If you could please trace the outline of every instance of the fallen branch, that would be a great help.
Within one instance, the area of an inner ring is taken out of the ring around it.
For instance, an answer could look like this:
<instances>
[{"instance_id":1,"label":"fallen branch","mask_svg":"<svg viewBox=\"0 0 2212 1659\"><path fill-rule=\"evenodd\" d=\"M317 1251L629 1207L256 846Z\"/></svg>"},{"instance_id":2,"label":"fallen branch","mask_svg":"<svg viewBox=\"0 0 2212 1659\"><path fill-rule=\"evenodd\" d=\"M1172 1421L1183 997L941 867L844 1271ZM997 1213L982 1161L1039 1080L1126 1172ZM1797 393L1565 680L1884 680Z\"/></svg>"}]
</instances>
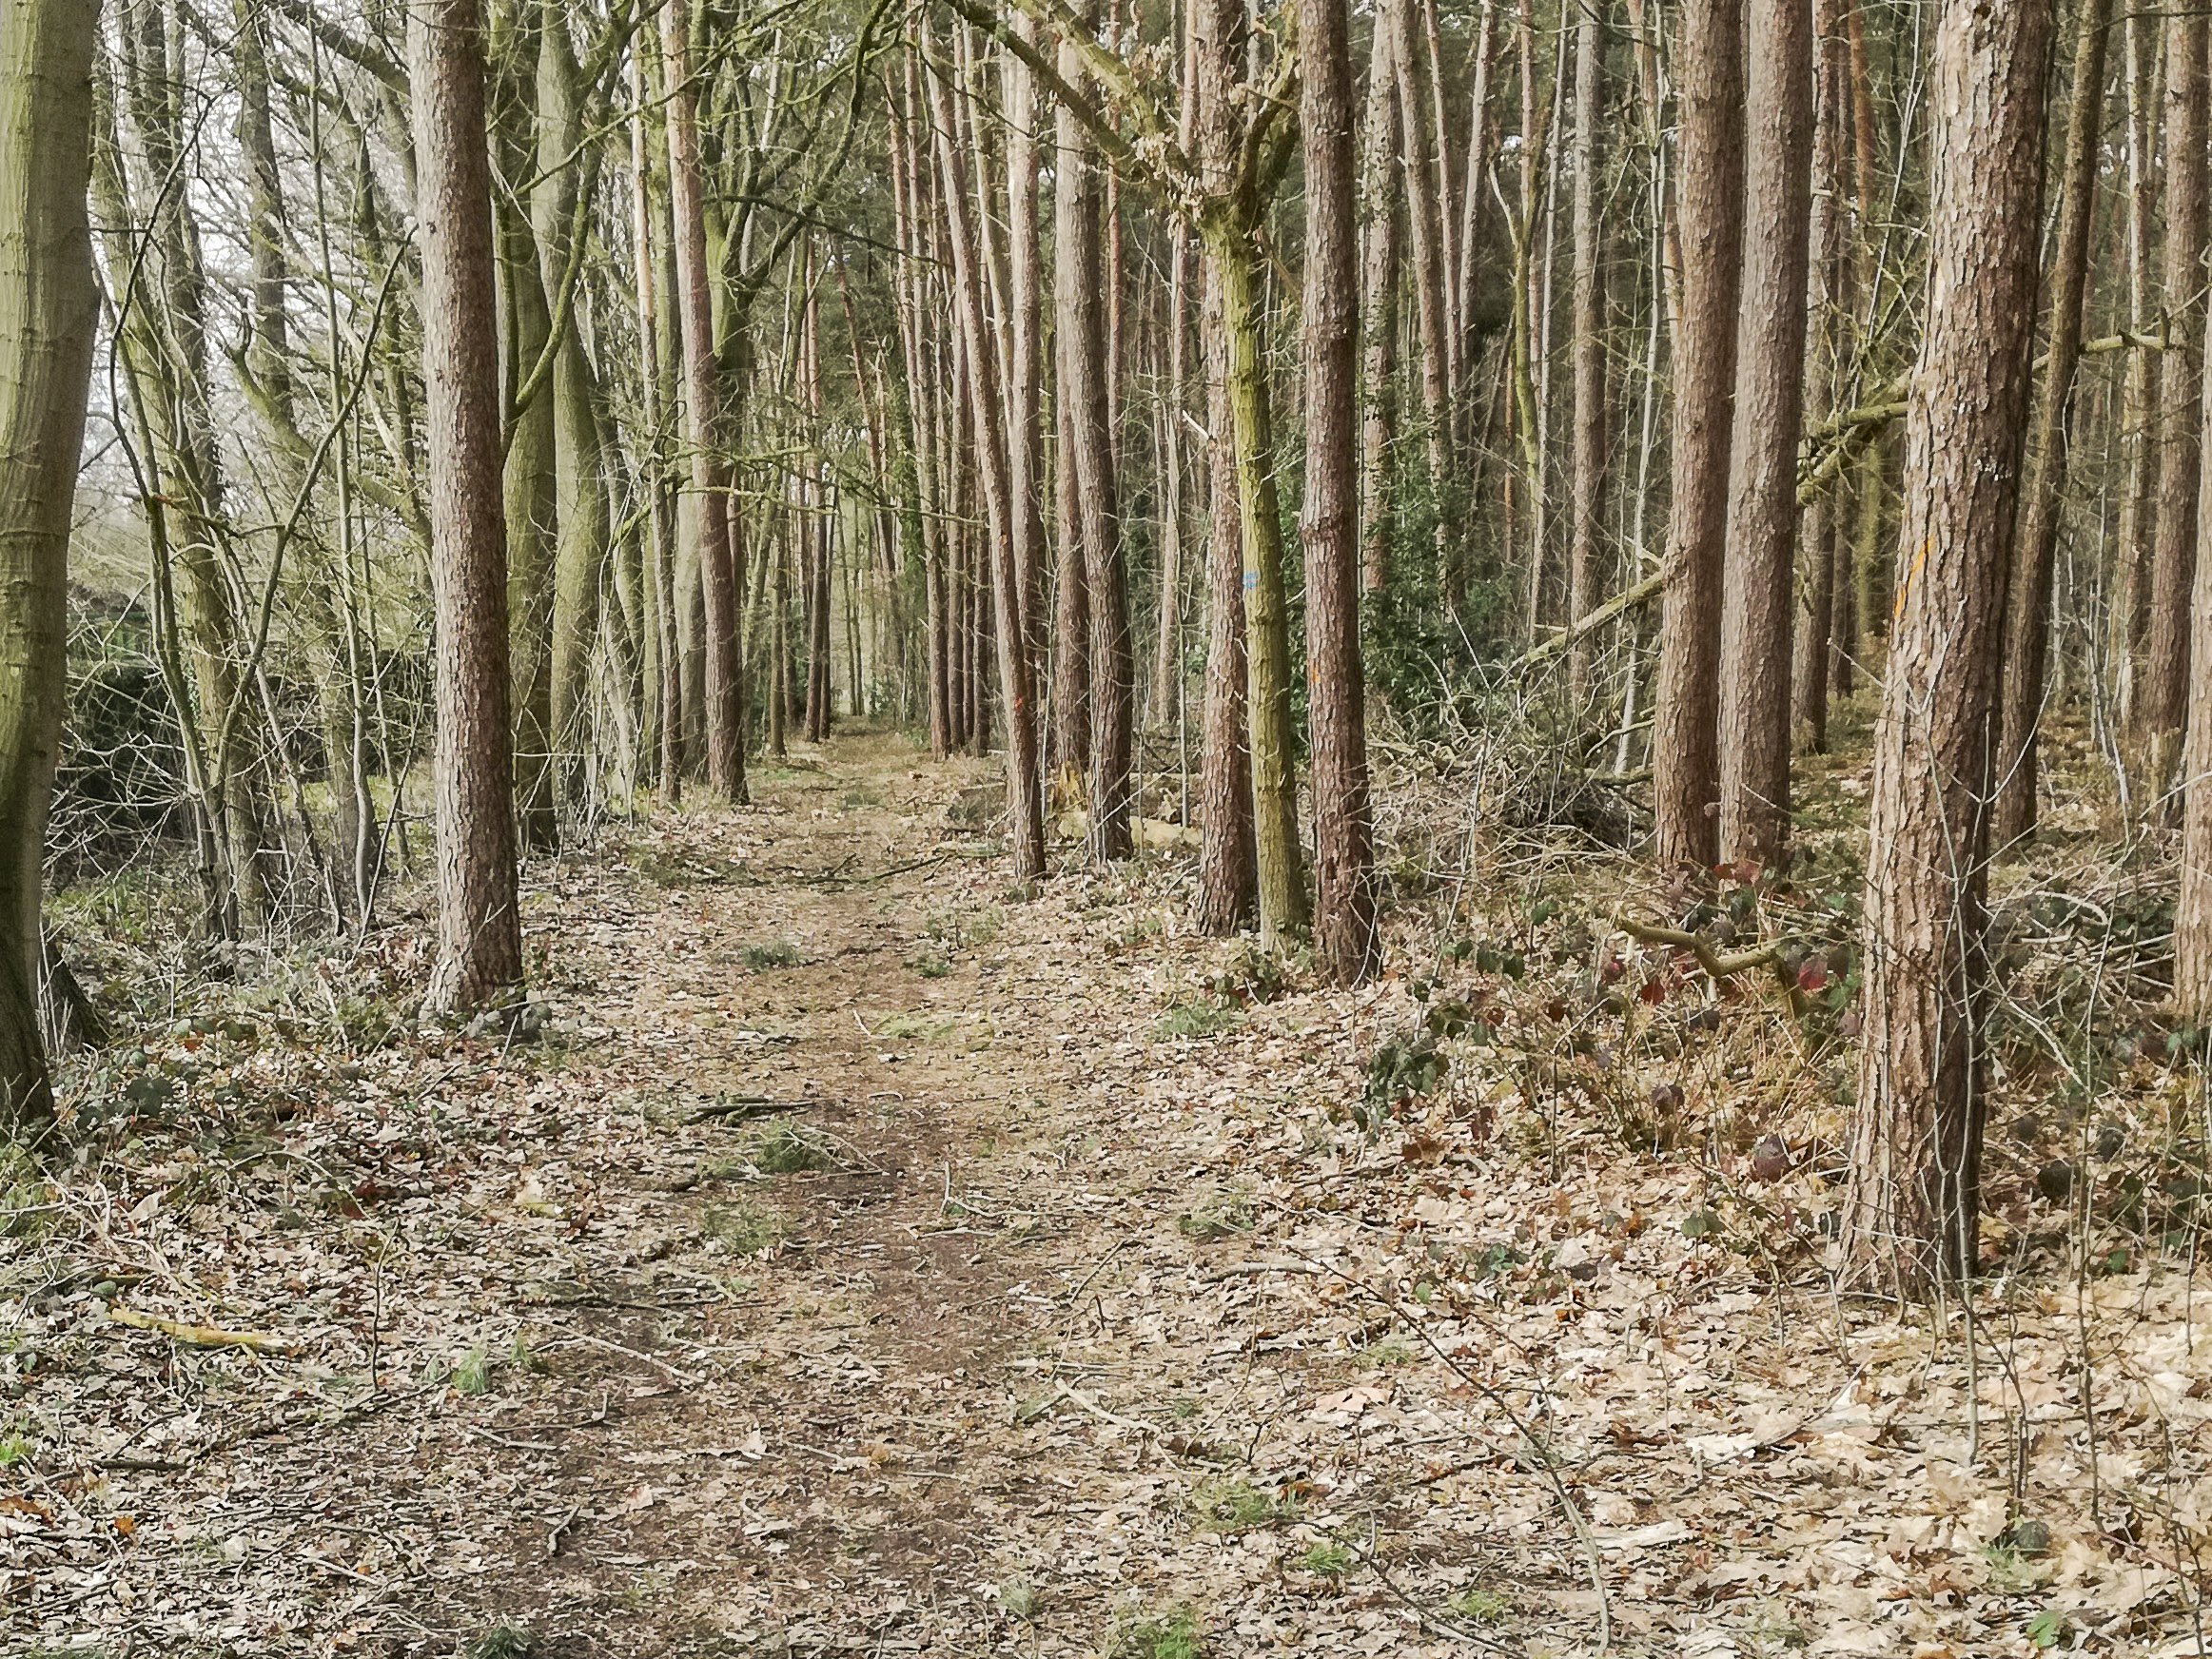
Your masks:
<instances>
[{"instance_id":1,"label":"fallen branch","mask_svg":"<svg viewBox=\"0 0 2212 1659\"><path fill-rule=\"evenodd\" d=\"M1536 667L1630 611L1657 595L1665 585L1664 572L1654 574L1612 597L1575 622L1527 651L1510 666L1516 672Z\"/></svg>"},{"instance_id":2,"label":"fallen branch","mask_svg":"<svg viewBox=\"0 0 2212 1659\"><path fill-rule=\"evenodd\" d=\"M1692 931L1639 923L1624 916L1614 917L1615 927L1639 943L1689 952L1710 978L1719 981L1762 968L1770 969L1788 998L1793 1016L1804 1012L1803 994L1779 944L1770 944L1752 949L1722 955L1711 941Z\"/></svg>"},{"instance_id":3,"label":"fallen branch","mask_svg":"<svg viewBox=\"0 0 2212 1659\"><path fill-rule=\"evenodd\" d=\"M228 1331L217 1328L193 1325L123 1307L109 1307L106 1310L108 1319L127 1326L159 1333L189 1345L213 1348L235 1347L264 1354L294 1356L301 1350L298 1341L278 1335Z\"/></svg>"},{"instance_id":4,"label":"fallen branch","mask_svg":"<svg viewBox=\"0 0 2212 1659\"><path fill-rule=\"evenodd\" d=\"M747 1120L804 1109L816 1103L815 1100L804 1098L792 1100L754 1096L737 1096L718 1101L698 1110L686 1121L693 1123L720 1119Z\"/></svg>"}]
</instances>

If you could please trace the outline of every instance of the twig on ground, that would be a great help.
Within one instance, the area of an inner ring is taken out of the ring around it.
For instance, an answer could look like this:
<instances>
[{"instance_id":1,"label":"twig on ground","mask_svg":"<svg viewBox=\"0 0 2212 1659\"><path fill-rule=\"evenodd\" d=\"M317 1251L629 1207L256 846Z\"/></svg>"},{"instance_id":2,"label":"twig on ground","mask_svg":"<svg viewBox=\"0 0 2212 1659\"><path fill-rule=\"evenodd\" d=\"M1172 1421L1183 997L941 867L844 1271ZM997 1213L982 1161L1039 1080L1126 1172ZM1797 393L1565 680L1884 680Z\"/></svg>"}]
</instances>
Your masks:
<instances>
[{"instance_id":1,"label":"twig on ground","mask_svg":"<svg viewBox=\"0 0 2212 1659\"><path fill-rule=\"evenodd\" d=\"M272 1334L229 1331L212 1327L193 1325L124 1307L109 1306L105 1312L113 1322L167 1336L188 1345L202 1347L232 1347L283 1356L297 1356L302 1345L293 1338Z\"/></svg>"}]
</instances>

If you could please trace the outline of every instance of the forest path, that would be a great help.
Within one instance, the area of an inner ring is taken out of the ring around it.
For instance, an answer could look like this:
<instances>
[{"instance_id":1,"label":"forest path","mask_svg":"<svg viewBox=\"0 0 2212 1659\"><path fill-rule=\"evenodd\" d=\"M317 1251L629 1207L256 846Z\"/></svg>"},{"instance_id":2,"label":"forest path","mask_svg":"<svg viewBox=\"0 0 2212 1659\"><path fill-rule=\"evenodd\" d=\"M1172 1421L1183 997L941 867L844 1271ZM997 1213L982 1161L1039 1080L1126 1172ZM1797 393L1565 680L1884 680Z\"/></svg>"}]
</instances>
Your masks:
<instances>
[{"instance_id":1,"label":"forest path","mask_svg":"<svg viewBox=\"0 0 2212 1659\"><path fill-rule=\"evenodd\" d=\"M1323 1624L1370 1652L1418 1633L1379 1588L1341 1607L1342 1548L1285 1586L1308 1545L1278 1535L1312 1485L1276 1419L1313 1399L1298 1353L1266 1357L1271 1332L1222 1315L1270 1264L1234 1261L1249 1199L1214 1179L1142 1097L1162 996L1139 951L1166 928L1126 892L1064 880L1040 902L1003 893L1004 866L956 823L996 813L994 768L947 777L897 740L849 737L797 767L760 769L752 809L687 814L632 848L649 882L628 925L608 929L584 895L558 896L530 930L554 942L553 1003L622 1053L595 1061L597 1100L558 1090L508 1206L516 1223L557 1238L526 1270L519 1337L535 1365L493 1368L484 1396L451 1396L409 1432L395 1485L417 1474L458 1499L426 1582L394 1606L424 1633L528 1630L538 1654L1126 1650L1173 1659L1206 1622L1217 1651L1300 1643L1299 1603L1340 1603ZM790 1114L694 1119L754 1097L807 1103ZM594 933L577 990L561 987L559 962L581 931Z\"/></svg>"}]
</instances>

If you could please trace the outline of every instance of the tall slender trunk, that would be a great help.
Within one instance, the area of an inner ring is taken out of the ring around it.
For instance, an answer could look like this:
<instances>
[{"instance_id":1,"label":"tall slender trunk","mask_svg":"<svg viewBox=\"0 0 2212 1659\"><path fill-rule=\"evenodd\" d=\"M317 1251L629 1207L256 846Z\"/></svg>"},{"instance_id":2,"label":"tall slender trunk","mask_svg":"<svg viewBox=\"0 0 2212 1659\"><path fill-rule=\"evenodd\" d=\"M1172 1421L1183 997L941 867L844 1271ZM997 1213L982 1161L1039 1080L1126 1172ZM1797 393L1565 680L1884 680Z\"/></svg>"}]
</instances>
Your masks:
<instances>
[{"instance_id":1,"label":"tall slender trunk","mask_svg":"<svg viewBox=\"0 0 2212 1659\"><path fill-rule=\"evenodd\" d=\"M1805 389L1825 420L1840 412L1845 390L1839 315L1848 288L1841 204L1847 187L1845 138L1848 92L1848 49L1840 28L1839 0L1819 0L1814 12L1816 107L1807 305L1809 316ZM1837 609L1839 547L1843 542L1837 487L1832 481L1822 485L1801 513L1799 544L1801 568L1791 669L1791 714L1797 736L1815 753L1827 750L1830 691Z\"/></svg>"},{"instance_id":2,"label":"tall slender trunk","mask_svg":"<svg viewBox=\"0 0 2212 1659\"><path fill-rule=\"evenodd\" d=\"M2146 787L2153 797L2165 790L2178 750L2190 666L2189 603L2197 549L2197 503L2202 432L2195 392L2201 358L2207 200L2207 19L2201 10L2182 9L2167 15L2163 143L2165 243L2163 267L2166 316L2174 337L2163 358L2155 537L2141 693L2135 712Z\"/></svg>"},{"instance_id":3,"label":"tall slender trunk","mask_svg":"<svg viewBox=\"0 0 2212 1659\"><path fill-rule=\"evenodd\" d=\"M95 0L54 0L0 10L0 179L9 185L10 216L0 234L0 1134L12 1138L49 1120L53 1104L39 1019L45 834L67 693L67 565L75 485L81 463L98 304L87 206L91 153L91 69L99 18Z\"/></svg>"},{"instance_id":4,"label":"tall slender trunk","mask_svg":"<svg viewBox=\"0 0 2212 1659\"><path fill-rule=\"evenodd\" d=\"M1265 327L1259 286L1259 185L1243 154L1246 117L1235 95L1249 74L1249 17L1241 0L1200 0L1194 9L1201 77L1206 93L1200 127L1201 166L1210 203L1199 225L1218 291L1217 325L1224 338L1226 384L1242 526L1246 693L1261 937L1267 948L1285 944L1304 928L1309 911L1297 813L1286 598L1271 391L1263 350Z\"/></svg>"},{"instance_id":5,"label":"tall slender trunk","mask_svg":"<svg viewBox=\"0 0 2212 1659\"><path fill-rule=\"evenodd\" d=\"M697 105L688 0L670 0L662 15L662 46L667 68L671 189L697 557L705 606L703 700L706 717L709 782L715 792L734 802L748 798L744 767L742 673L738 636L738 595L718 451L722 413L707 249L706 210L700 166Z\"/></svg>"},{"instance_id":6,"label":"tall slender trunk","mask_svg":"<svg viewBox=\"0 0 2212 1659\"><path fill-rule=\"evenodd\" d=\"M2001 731L1993 834L2000 848L2030 832L2037 812L2038 727L2043 711L2051 593L2069 441L2066 415L2080 355L2105 87L2104 66L2111 0L2082 0L2073 62L2073 82L2059 185L2061 202L2055 259L2048 283L2047 362L2036 405L2006 620Z\"/></svg>"},{"instance_id":7,"label":"tall slender trunk","mask_svg":"<svg viewBox=\"0 0 2212 1659\"><path fill-rule=\"evenodd\" d=\"M1398 312L1400 170L1395 157L1399 123L1397 75L1391 54L1391 30L1378 27L1374 32L1364 123L1366 220L1361 263L1364 315L1362 459L1360 528L1364 588L1373 592L1389 585L1393 554L1391 461L1397 416L1396 350L1400 323Z\"/></svg>"},{"instance_id":8,"label":"tall slender trunk","mask_svg":"<svg viewBox=\"0 0 2212 1659\"><path fill-rule=\"evenodd\" d=\"M2122 407L2123 453L2112 654L2119 666L2117 699L2123 721L2133 726L2143 668L2143 651L2148 621L2152 541L2156 519L2157 415L2161 353L2128 353ZM2148 321L2154 293L2153 250L2157 187L2154 103L2159 53L2155 13L2139 4L2125 18L2127 205L2126 259L2130 321Z\"/></svg>"},{"instance_id":9,"label":"tall slender trunk","mask_svg":"<svg viewBox=\"0 0 2212 1659\"><path fill-rule=\"evenodd\" d=\"M1811 12L1803 0L1751 0L1744 277L1739 319L1720 670L1721 857L1772 864L1784 850L1789 822L1791 578L1797 528L1796 464L1802 426L1812 115Z\"/></svg>"},{"instance_id":10,"label":"tall slender trunk","mask_svg":"<svg viewBox=\"0 0 2212 1659\"><path fill-rule=\"evenodd\" d=\"M974 457L981 474L989 526L990 578L996 600L997 657L1008 739L1009 837L1017 880L1028 881L1042 875L1045 864L1042 787L1028 655L1020 638L1020 575L1013 560L1003 402L999 393L996 353L984 306L984 283L963 160L954 146L955 123L949 88L942 76L931 73L931 88L937 116L936 134L945 211L952 252L957 315L969 362Z\"/></svg>"},{"instance_id":11,"label":"tall slender trunk","mask_svg":"<svg viewBox=\"0 0 2212 1659\"><path fill-rule=\"evenodd\" d=\"M574 805L582 800L592 666L612 545L605 439L601 429L599 380L572 298L555 342L550 391L555 484L558 504L550 614L548 717L557 793ZM533 227L545 290L552 295L569 283L569 262L588 258L588 246L571 246L578 195L597 185L597 168L578 158L584 128L578 83L580 73L569 36L568 9L550 0L539 0L537 116L538 184L531 195Z\"/></svg>"},{"instance_id":12,"label":"tall slender trunk","mask_svg":"<svg viewBox=\"0 0 2212 1659\"><path fill-rule=\"evenodd\" d=\"M1228 382L1228 352L1221 317L1220 279L1214 261L1207 259L1200 325L1207 395L1207 457L1211 510L1207 550L1207 640L1200 792L1202 828L1199 891L1193 919L1201 933L1232 934L1251 921L1257 906L1257 864L1247 725L1246 624L1243 610L1243 532Z\"/></svg>"},{"instance_id":13,"label":"tall slender trunk","mask_svg":"<svg viewBox=\"0 0 2212 1659\"><path fill-rule=\"evenodd\" d=\"M1448 607L1457 614L1461 604L1461 568L1450 525L1454 515L1450 440L1453 392L1444 291L1443 238L1431 136L1428 59L1415 33L1411 13L1418 0L1383 0L1378 10L1378 28L1388 32L1390 59L1398 79L1400 129L1421 364L1423 421L1439 573Z\"/></svg>"},{"instance_id":14,"label":"tall slender trunk","mask_svg":"<svg viewBox=\"0 0 2212 1659\"><path fill-rule=\"evenodd\" d=\"M1374 964L1376 942L1372 838L1360 634L1355 400L1359 335L1359 236L1355 205L1354 129L1346 0L1300 0L1300 37L1307 58L1300 95L1307 201L1303 328L1306 428L1305 492L1300 519L1305 576L1307 654L1318 893L1313 919L1316 956L1340 984L1358 984Z\"/></svg>"},{"instance_id":15,"label":"tall slender trunk","mask_svg":"<svg viewBox=\"0 0 2212 1659\"><path fill-rule=\"evenodd\" d=\"M1849 1132L1850 1170L1839 1239L1849 1272L1916 1293L1976 1269L1987 986L1985 896L1999 660L2030 375L2050 0L1947 0L1936 37L1930 89L1928 309L1908 413L1903 572L1875 750L1865 893L1865 1031Z\"/></svg>"},{"instance_id":16,"label":"tall slender trunk","mask_svg":"<svg viewBox=\"0 0 2212 1659\"><path fill-rule=\"evenodd\" d=\"M1067 413L1062 467L1072 474L1088 615L1088 847L1092 859L1101 864L1127 857L1130 850L1133 676L1109 388L1113 374L1106 290L1111 284L1102 247L1103 182L1093 142L1069 111L1063 109L1058 120L1055 185L1055 275L1060 400ZM1064 78L1075 79L1081 65L1072 45L1063 44L1059 62Z\"/></svg>"},{"instance_id":17,"label":"tall slender trunk","mask_svg":"<svg viewBox=\"0 0 2212 1659\"><path fill-rule=\"evenodd\" d=\"M663 296L657 290L656 249L668 240L665 173L649 140L646 93L653 41L649 33L638 40L631 88L637 108L633 124L635 280L638 303L638 370L645 421L638 484L646 498L652 559L652 615L657 673L657 792L671 806L680 801L683 720L675 587L674 523L665 465L671 388L662 369L666 354L662 332Z\"/></svg>"},{"instance_id":18,"label":"tall slender trunk","mask_svg":"<svg viewBox=\"0 0 2212 1659\"><path fill-rule=\"evenodd\" d=\"M1598 173L1603 162L1605 10L1601 0L1582 0L1576 36L1573 224L1574 429L1571 495L1569 618L1579 619L1596 605L1600 593L1611 585L1601 568L1600 519L1603 512L1607 437L1607 380L1604 334L1603 238L1598 210ZM1569 704L1578 716L1588 699L1595 636L1585 633L1569 651Z\"/></svg>"},{"instance_id":19,"label":"tall slender trunk","mask_svg":"<svg viewBox=\"0 0 2212 1659\"><path fill-rule=\"evenodd\" d=\"M1009 482L1013 511L1011 525L1022 606L1020 633L1034 682L1044 664L1043 576L1047 551L1041 506L1043 469L1042 307L1037 207L1040 170L1036 140L1039 107L1033 73L1018 56L1008 51L1002 62L1005 108L1008 259L1008 372L1007 380ZM1013 27L1026 38L1033 36L1033 25L1018 15Z\"/></svg>"},{"instance_id":20,"label":"tall slender trunk","mask_svg":"<svg viewBox=\"0 0 2212 1659\"><path fill-rule=\"evenodd\" d=\"M1680 174L1678 223L1683 247L1682 313L1674 363L1673 487L1654 737L1655 854L1662 863L1708 867L1718 860L1716 808L1720 790L1717 739L1723 550L1728 513L1732 417L1742 273L1745 83L1741 50L1743 0L1685 0L1677 49Z\"/></svg>"},{"instance_id":21,"label":"tall slender trunk","mask_svg":"<svg viewBox=\"0 0 2212 1659\"><path fill-rule=\"evenodd\" d=\"M1184 678L1183 607L1188 505L1196 481L1184 459L1190 333L1190 296L1193 263L1191 236L1179 219L1170 219L1165 230L1169 242L1169 291L1167 303L1168 369L1166 403L1162 420L1162 452L1165 498L1160 597L1151 712L1154 725L1167 720L1170 708L1179 708ZM1191 66L1189 35L1185 32L1180 75L1179 141L1187 155L1195 135L1198 90Z\"/></svg>"},{"instance_id":22,"label":"tall slender trunk","mask_svg":"<svg viewBox=\"0 0 2212 1659\"><path fill-rule=\"evenodd\" d=\"M508 636L490 166L486 152L482 21L479 0L414 0L407 16L419 230L422 259L421 308L437 660L436 811L440 950L426 1002L437 1012L476 1007L506 997L522 980L508 700Z\"/></svg>"}]
</instances>

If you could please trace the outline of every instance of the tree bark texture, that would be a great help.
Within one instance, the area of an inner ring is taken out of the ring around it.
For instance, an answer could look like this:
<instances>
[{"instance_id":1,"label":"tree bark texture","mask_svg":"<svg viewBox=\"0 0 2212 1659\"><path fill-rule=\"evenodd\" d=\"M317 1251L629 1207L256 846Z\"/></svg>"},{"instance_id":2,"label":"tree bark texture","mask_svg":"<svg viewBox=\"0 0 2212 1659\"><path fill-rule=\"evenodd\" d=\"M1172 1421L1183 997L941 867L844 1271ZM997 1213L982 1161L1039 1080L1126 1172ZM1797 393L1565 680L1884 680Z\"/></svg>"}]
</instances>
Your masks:
<instances>
[{"instance_id":1,"label":"tree bark texture","mask_svg":"<svg viewBox=\"0 0 2212 1659\"><path fill-rule=\"evenodd\" d=\"M1300 93L1306 189L1303 362L1306 426L1305 484L1300 527L1304 558L1311 768L1316 840L1315 953L1339 984L1357 984L1367 975L1375 957L1372 833L1360 631L1355 401L1360 330L1358 227L1355 199L1354 131L1346 0L1300 0L1300 36L1306 62Z\"/></svg>"},{"instance_id":2,"label":"tree bark texture","mask_svg":"<svg viewBox=\"0 0 2212 1659\"><path fill-rule=\"evenodd\" d=\"M522 981L510 724L501 442L490 172L487 151L481 10L476 0L415 0L407 15L422 279L421 326L428 438L427 464L437 655L436 816L440 947L426 1005L440 1012L477 1007L505 997Z\"/></svg>"},{"instance_id":3,"label":"tree bark texture","mask_svg":"<svg viewBox=\"0 0 2212 1659\"><path fill-rule=\"evenodd\" d=\"M2000 849L2030 833L2036 818L2039 755L2038 726L2043 713L2053 578L2069 445L2067 412L2080 356L2105 89L2105 61L2111 0L2081 0L2064 156L2058 180L2061 201L2054 263L2048 281L2047 361L2037 398L2006 613L1997 790L1993 832Z\"/></svg>"},{"instance_id":4,"label":"tree bark texture","mask_svg":"<svg viewBox=\"0 0 2212 1659\"><path fill-rule=\"evenodd\" d=\"M1745 86L1742 51L1742 0L1685 0L1677 41L1680 176L1678 221L1683 249L1682 313L1674 360L1673 484L1654 737L1654 850L1661 863L1710 866L1719 857L1716 809L1720 794L1717 737L1722 586L1742 270Z\"/></svg>"},{"instance_id":5,"label":"tree bark texture","mask_svg":"<svg viewBox=\"0 0 2212 1659\"><path fill-rule=\"evenodd\" d=\"M99 12L94 0L51 0L0 10L0 1135L13 1136L50 1118L53 1106L39 1020L42 877L47 820L60 743L67 681L67 568L74 489L81 460L98 304L88 207L91 146L91 68Z\"/></svg>"},{"instance_id":6,"label":"tree bark texture","mask_svg":"<svg viewBox=\"0 0 2212 1659\"><path fill-rule=\"evenodd\" d=\"M1811 15L1807 0L1750 0L1750 44L1743 287L1740 301L1721 641L1719 727L1722 858L1772 864L1783 853L1789 828L1791 652L1794 553L1800 520L1796 493L1805 369L1807 274L1813 110Z\"/></svg>"},{"instance_id":7,"label":"tree bark texture","mask_svg":"<svg viewBox=\"0 0 2212 1659\"><path fill-rule=\"evenodd\" d=\"M1983 1033L1987 1013L1985 897L1999 666L2033 344L2050 0L1948 0L1939 23L1930 79L1930 203L1927 320L1907 416L1903 555L1870 796L1865 913L1864 1035L1849 1132L1850 1170L1840 1240L1847 1272L1917 1291L1972 1270L1978 1254L1979 1166L1986 1106Z\"/></svg>"}]
</instances>

